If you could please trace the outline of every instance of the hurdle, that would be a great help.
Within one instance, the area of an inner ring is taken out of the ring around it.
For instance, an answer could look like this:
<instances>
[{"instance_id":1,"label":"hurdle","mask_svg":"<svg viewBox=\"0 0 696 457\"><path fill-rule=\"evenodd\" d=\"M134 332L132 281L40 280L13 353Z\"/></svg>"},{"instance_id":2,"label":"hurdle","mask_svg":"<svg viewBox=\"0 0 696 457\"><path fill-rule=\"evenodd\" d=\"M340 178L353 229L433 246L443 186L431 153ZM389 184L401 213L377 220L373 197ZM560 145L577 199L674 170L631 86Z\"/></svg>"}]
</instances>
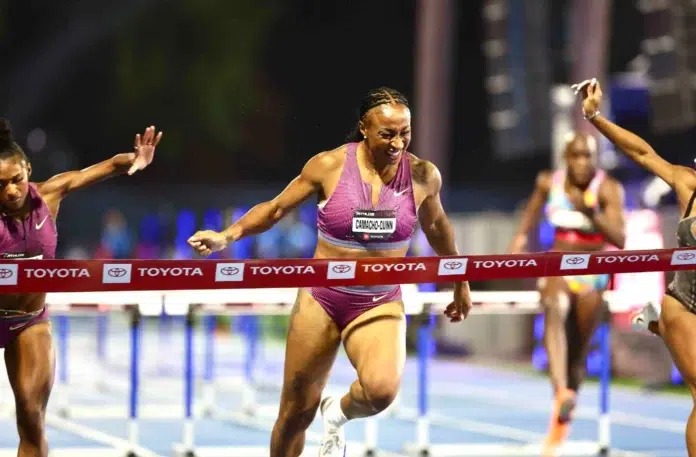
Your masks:
<instances>
[{"instance_id":1,"label":"hurdle","mask_svg":"<svg viewBox=\"0 0 696 457\"><path fill-rule=\"evenodd\" d=\"M241 290L233 291L199 291L131 293L128 298L117 293L50 294L48 300L56 317L68 316L76 310L80 314L102 311L105 306L131 312L129 402L127 410L109 412L107 417L125 417L128 421L129 456L134 456L138 445L138 420L145 417L178 418L185 422L181 441L173 446L174 455L209 457L234 454L243 457L266 456L267 446L238 448L234 447L195 446L195 421L205 417L236 422L263 430L269 430L275 413L272 406L265 407L256 403L253 392L259 387L253 376L256 354L251 348L259 336L253 333L245 334L247 347L242 378L236 386L242 395L248 395L243 412L234 413L219 411L214 405L217 386L214 369L215 361L212 316L269 315L287 315L290 311L288 304L295 302L296 289L269 289L260 294L255 290ZM404 444L404 452L408 455L535 455L541 447L536 443L513 445L487 444L482 445L462 443L436 444L430 442L430 427L451 425L449 419L430 414L427 389L434 316L441 313L452 298L452 291L417 292L409 298L408 314L416 317L418 328L417 358L418 368L418 406L416 410L407 408L397 402L381 415L365 421L365 443L351 443L351 455L373 455L377 449L378 425L381 416L391 416L414 423L416 441ZM147 314L154 315L160 311L152 309L152 301L157 296L162 309L168 305L169 310L187 311L184 337L184 392L182 405L163 407L156 411L139 409L140 389L139 370L141 302L149 307ZM600 412L597 442L570 441L564 448L576 455L595 455L610 448L609 384L610 378L609 325L604 323L600 329L603 362L600 383ZM540 312L538 292L532 291L488 292L473 290L474 313L536 313ZM193 322L196 315L203 316L204 360L203 381L201 385L202 401L195 405L194 353L193 344L195 336ZM79 410L66 408L66 417L85 417ZM67 352L59 351L59 366L67 367ZM622 311L630 307L612 303L613 311ZM67 338L69 326L57 332ZM317 446L308 446L307 453L318 451ZM90 301L101 304L90 307L86 303ZM279 391L281 385L266 385ZM612 302L612 293L607 291L607 299ZM58 323L69 321L61 318ZM68 347L64 342L59 347Z\"/></svg>"},{"instance_id":2,"label":"hurdle","mask_svg":"<svg viewBox=\"0 0 696 457\"><path fill-rule=\"evenodd\" d=\"M690 270L696 263L696 249L676 249L588 253L560 253L448 257L337 259L282 259L227 262L195 260L178 261L156 260L99 261L39 260L7 261L1 266L11 274L0 282L4 293L48 292L46 303L57 318L62 312L77 313L81 305L94 311L100 306L116 309L135 305L140 315L160 315L163 309L179 309L190 317L199 313L250 315L288 314L298 287L420 283L501 279L632 272ZM196 398L192 319L187 319L183 359L185 392L181 404L149 409L139 403L140 381L138 363L140 343L138 330L129 332L131 343L129 378L123 387L130 394L126 406L109 412L130 422L126 448L137 455L147 453L138 444L138 420L149 416L182 419L185 424L181 442L174 445L175 454L213 456L221 453L245 456L267 455L267 447L247 448L208 448L195 445L195 421L203 416L203 406ZM418 432L416 443L405 449L409 453L448 454L447 445L436 445L429 440L431 426L446 426L457 419L444 417L430 410L427 400L429 354L425 351L432 328L432 314L440 314L453 297L451 291L407 294L403 302L413 301L406 314L424 316L421 348L417 410L410 417L408 409L397 405L389 413L410 418ZM489 292L473 291L471 296L476 305L472 313L539 313L539 298L536 292ZM599 440L591 443L592 451L610 448L609 381L608 361L601 377L600 414L597 419ZM518 437L519 447L471 448L468 443L455 443L457 454L466 450L480 454L524 455L534 451L535 440ZM252 399L256 414L230 414L230 419L268 431L273 419ZM628 311L636 304L607 292L612 311ZM59 352L58 366L68 368L68 347L67 343ZM375 436L378 420L366 421L368 440ZM374 452L361 443L351 449L351 455ZM602 354L608 357L609 327L601 335L604 342ZM246 351L246 361L251 367L256 361L255 351ZM215 372L210 370L205 381L215 389ZM65 413L71 418L78 412L71 403ZM144 387L148 397L157 396L158 392ZM63 330L58 330L59 335L68 335L67 318ZM583 453L585 443L570 443ZM308 434L310 441L317 441L321 436ZM255 387L244 378L240 385ZM213 411L212 417L225 418ZM250 334L249 341L254 342L256 337ZM183 282L181 276L192 276Z\"/></svg>"}]
</instances>

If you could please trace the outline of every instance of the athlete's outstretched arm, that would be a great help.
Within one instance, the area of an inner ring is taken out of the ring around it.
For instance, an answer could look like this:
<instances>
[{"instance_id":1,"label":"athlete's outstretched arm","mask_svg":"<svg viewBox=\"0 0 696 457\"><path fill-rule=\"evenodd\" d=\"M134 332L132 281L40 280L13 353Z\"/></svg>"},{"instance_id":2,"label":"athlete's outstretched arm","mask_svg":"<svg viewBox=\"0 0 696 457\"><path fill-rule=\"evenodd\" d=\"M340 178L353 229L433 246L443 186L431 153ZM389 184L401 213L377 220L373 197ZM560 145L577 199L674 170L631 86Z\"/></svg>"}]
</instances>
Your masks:
<instances>
[{"instance_id":1,"label":"athlete's outstretched arm","mask_svg":"<svg viewBox=\"0 0 696 457\"><path fill-rule=\"evenodd\" d=\"M582 107L585 117L596 127L599 132L614 144L631 159L641 166L659 177L674 189L675 181L674 176L678 166L672 164L660 157L652 147L643 139L631 132L615 124L598 113L602 98L602 92L598 81L594 79L571 86L578 92L582 94L583 100Z\"/></svg>"},{"instance_id":2,"label":"athlete's outstretched arm","mask_svg":"<svg viewBox=\"0 0 696 457\"><path fill-rule=\"evenodd\" d=\"M428 194L418 210L418 216L421 227L430 245L438 255L459 255L452 226L443 208L440 197L440 192L442 184L440 171L431 163L423 160L423 165L425 169L424 176ZM466 318L472 306L470 295L470 290L468 282L455 282L454 303L449 306L445 313L452 321L459 321Z\"/></svg>"},{"instance_id":3,"label":"athlete's outstretched arm","mask_svg":"<svg viewBox=\"0 0 696 457\"><path fill-rule=\"evenodd\" d=\"M155 136L155 127L151 126L146 129L142 137L137 133L134 146L135 152L118 154L109 159L81 170L65 172L55 176L39 184L40 193L45 196L50 195L56 195L61 198L72 192L112 177L124 174L132 174L147 167L153 161L155 149L162 137L162 131Z\"/></svg>"},{"instance_id":4,"label":"athlete's outstretched arm","mask_svg":"<svg viewBox=\"0 0 696 457\"><path fill-rule=\"evenodd\" d=\"M332 157L325 153L320 153L309 160L299 175L276 197L272 200L261 203L252 208L238 220L221 232L206 230L197 232L188 239L188 243L196 250L198 254L206 256L223 249L231 243L247 236L261 233L269 229L279 221L287 214L311 196L320 190L327 168L331 166Z\"/></svg>"},{"instance_id":5,"label":"athlete's outstretched arm","mask_svg":"<svg viewBox=\"0 0 696 457\"><path fill-rule=\"evenodd\" d=\"M538 221L540 217L551 186L552 175L550 171L542 171L537 176L534 190L526 204L524 209L520 226L507 251L515 254L520 253L526 248L528 234L533 225Z\"/></svg>"}]
</instances>

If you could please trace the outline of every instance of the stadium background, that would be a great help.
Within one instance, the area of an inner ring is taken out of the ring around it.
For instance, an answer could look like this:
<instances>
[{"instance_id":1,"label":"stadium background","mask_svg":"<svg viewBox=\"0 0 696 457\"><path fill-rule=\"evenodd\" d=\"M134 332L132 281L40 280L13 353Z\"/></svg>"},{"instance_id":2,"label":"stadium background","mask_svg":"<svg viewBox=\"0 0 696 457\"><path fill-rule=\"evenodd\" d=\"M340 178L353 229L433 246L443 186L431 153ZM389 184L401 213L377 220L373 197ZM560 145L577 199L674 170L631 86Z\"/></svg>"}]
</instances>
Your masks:
<instances>
[{"instance_id":1,"label":"stadium background","mask_svg":"<svg viewBox=\"0 0 696 457\"><path fill-rule=\"evenodd\" d=\"M694 20L695 6L686 0L659 7L660 2L594 0L590 11L583 0L468 0L464 1L394 0L264 0L118 0L83 1L9 0L0 1L1 103L33 165L35 181L130 150L134 133L153 123L166 134L153 165L144 174L112 180L69 198L61 207L59 256L66 258L188 258L192 255L184 240L197 229L222 227L254 204L277 194L312 154L338 146L353 127L360 98L368 89L386 84L403 92L411 99L414 118L413 152L436 163L444 174L444 204L455 225L460 251L471 254L503 253L517 226L520 207L531 191L537 171L558 165L559 140L579 118L579 109L569 96L567 85L590 76L600 77L609 102L603 112L647 139L668 160L689 166L694 160ZM476 316L460 328L440 325L437 338L440 353L516 362L534 360L538 370L544 367L543 351L538 348L538 319L515 316ZM626 187L629 206L635 213L637 244L652 215L660 216L653 232L661 236L643 241L674 247L674 227L678 216L673 194L656 192L651 178L602 142L601 161ZM314 202L310 202L267 234L233 245L222 257L310 257L316 238ZM624 321L617 321L613 346L615 373L649 384L676 382L668 355L656 339L626 331ZM474 283L477 290L532 289L533 281ZM549 229L543 222L534 232L534 250L543 250L549 243ZM283 338L283 318L263 318L273 338ZM422 237L415 240L412 255L430 254ZM635 289L638 306L646 291ZM654 285L670 279L651 276Z\"/></svg>"}]
</instances>

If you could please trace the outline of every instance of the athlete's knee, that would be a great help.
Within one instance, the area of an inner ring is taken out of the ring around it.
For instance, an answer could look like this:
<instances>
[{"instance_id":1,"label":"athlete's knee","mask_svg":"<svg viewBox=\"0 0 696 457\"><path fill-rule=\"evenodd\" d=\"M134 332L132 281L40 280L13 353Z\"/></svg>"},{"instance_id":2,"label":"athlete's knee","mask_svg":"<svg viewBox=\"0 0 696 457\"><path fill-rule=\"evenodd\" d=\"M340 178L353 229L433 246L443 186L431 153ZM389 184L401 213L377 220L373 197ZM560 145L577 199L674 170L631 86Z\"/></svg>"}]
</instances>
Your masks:
<instances>
[{"instance_id":1,"label":"athlete's knee","mask_svg":"<svg viewBox=\"0 0 696 457\"><path fill-rule=\"evenodd\" d=\"M542 296L542 304L545 314L545 320L549 325L557 322L563 321L566 317L570 309L570 299L566 293L561 291L555 291L557 292L548 293Z\"/></svg>"},{"instance_id":2,"label":"athlete's knee","mask_svg":"<svg viewBox=\"0 0 696 457\"><path fill-rule=\"evenodd\" d=\"M39 446L45 439L45 405L40 398L34 398L23 396L19 396L16 400L16 416L18 431L21 439L26 442Z\"/></svg>"},{"instance_id":3,"label":"athlete's knee","mask_svg":"<svg viewBox=\"0 0 696 457\"><path fill-rule=\"evenodd\" d=\"M284 391L281 400L277 422L283 429L294 430L305 430L310 426L316 415L319 405L321 397L322 386L300 374L296 374L290 382L290 384L284 387Z\"/></svg>"},{"instance_id":4,"label":"athlete's knee","mask_svg":"<svg viewBox=\"0 0 696 457\"><path fill-rule=\"evenodd\" d=\"M319 400L314 404L309 405L302 403L290 402L280 409L276 422L276 426L289 433L301 432L309 428L316 416L319 404Z\"/></svg>"},{"instance_id":5,"label":"athlete's knee","mask_svg":"<svg viewBox=\"0 0 696 457\"><path fill-rule=\"evenodd\" d=\"M384 411L395 399L398 394L400 386L400 377L396 372L391 373L387 370L383 372L378 372L367 375L361 377L360 382L364 394L373 409L378 412Z\"/></svg>"}]
</instances>

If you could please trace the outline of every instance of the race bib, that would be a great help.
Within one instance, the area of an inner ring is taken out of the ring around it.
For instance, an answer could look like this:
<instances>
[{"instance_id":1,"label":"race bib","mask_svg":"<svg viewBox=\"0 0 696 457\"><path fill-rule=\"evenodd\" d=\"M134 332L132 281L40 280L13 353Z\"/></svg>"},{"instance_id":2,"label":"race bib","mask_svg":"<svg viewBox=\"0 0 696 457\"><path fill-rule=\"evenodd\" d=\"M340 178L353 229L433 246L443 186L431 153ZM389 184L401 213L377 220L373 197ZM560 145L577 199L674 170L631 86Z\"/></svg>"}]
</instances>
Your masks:
<instances>
[{"instance_id":1,"label":"race bib","mask_svg":"<svg viewBox=\"0 0 696 457\"><path fill-rule=\"evenodd\" d=\"M43 254L16 253L0 253L0 259L13 260L30 260L43 259Z\"/></svg>"},{"instance_id":2,"label":"race bib","mask_svg":"<svg viewBox=\"0 0 696 457\"><path fill-rule=\"evenodd\" d=\"M384 240L388 240L392 235L396 228L396 212L393 210L358 210L353 213L352 224L352 232L355 239L359 241Z\"/></svg>"}]
</instances>

